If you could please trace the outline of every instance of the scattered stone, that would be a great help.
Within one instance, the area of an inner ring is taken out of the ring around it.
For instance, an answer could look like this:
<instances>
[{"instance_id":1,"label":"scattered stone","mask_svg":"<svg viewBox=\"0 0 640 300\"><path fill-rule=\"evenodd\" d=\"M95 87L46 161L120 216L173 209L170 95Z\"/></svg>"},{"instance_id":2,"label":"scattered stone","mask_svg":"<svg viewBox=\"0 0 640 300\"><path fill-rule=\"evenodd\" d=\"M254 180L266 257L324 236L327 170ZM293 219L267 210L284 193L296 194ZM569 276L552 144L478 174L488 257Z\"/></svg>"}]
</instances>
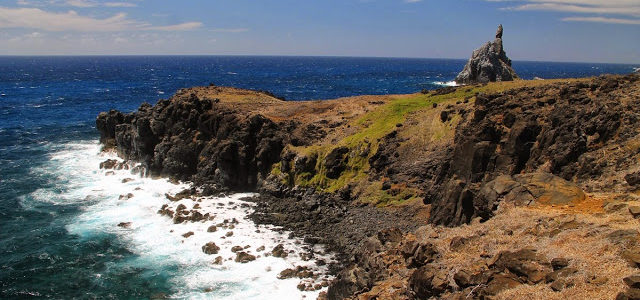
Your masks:
<instances>
[{"instance_id":1,"label":"scattered stone","mask_svg":"<svg viewBox=\"0 0 640 300\"><path fill-rule=\"evenodd\" d=\"M448 285L447 274L442 272L442 271L431 265L425 265L414 272L409 281L409 285L416 295L417 299L427 299L431 297L436 296L445 291Z\"/></svg>"},{"instance_id":2,"label":"scattered stone","mask_svg":"<svg viewBox=\"0 0 640 300\"><path fill-rule=\"evenodd\" d=\"M640 185L640 171L637 172L628 174L624 176L624 178L627 183L631 186L633 186Z\"/></svg>"},{"instance_id":3,"label":"scattered stone","mask_svg":"<svg viewBox=\"0 0 640 300\"><path fill-rule=\"evenodd\" d=\"M274 257L285 258L288 256L288 253L284 248L283 244L278 244L271 252L271 253Z\"/></svg>"},{"instance_id":4,"label":"scattered stone","mask_svg":"<svg viewBox=\"0 0 640 300\"><path fill-rule=\"evenodd\" d=\"M191 232L188 232L182 235L184 238L188 238L193 235L194 235L194 232L190 231Z\"/></svg>"},{"instance_id":5,"label":"scattered stone","mask_svg":"<svg viewBox=\"0 0 640 300\"><path fill-rule=\"evenodd\" d=\"M107 159L99 164L99 168L102 169L113 169L119 162L116 160L111 159Z\"/></svg>"},{"instance_id":6,"label":"scattered stone","mask_svg":"<svg viewBox=\"0 0 640 300\"><path fill-rule=\"evenodd\" d=\"M217 265L222 265L224 259L222 258L224 257L218 256L217 256L214 261L213 263Z\"/></svg>"},{"instance_id":7,"label":"scattered stone","mask_svg":"<svg viewBox=\"0 0 640 300\"><path fill-rule=\"evenodd\" d=\"M513 252L505 251L498 254L498 258L494 258L494 265L499 269L506 269L518 276L522 276L528 279L529 282L533 283L537 283L545 279L546 275L550 273L552 269L550 263L547 262L545 257L537 253L536 249L526 248Z\"/></svg>"},{"instance_id":8,"label":"scattered stone","mask_svg":"<svg viewBox=\"0 0 640 300\"><path fill-rule=\"evenodd\" d=\"M264 245L259 247L255 250L258 252L261 252L265 250L265 246Z\"/></svg>"},{"instance_id":9,"label":"scattered stone","mask_svg":"<svg viewBox=\"0 0 640 300\"><path fill-rule=\"evenodd\" d=\"M213 254L217 254L220 249L214 242L210 242L202 246L202 250L205 254L209 254L209 255Z\"/></svg>"},{"instance_id":10,"label":"scattered stone","mask_svg":"<svg viewBox=\"0 0 640 300\"><path fill-rule=\"evenodd\" d=\"M558 292L564 289L565 288L571 287L574 285L573 282L565 279L559 279L561 280L557 280L550 284L549 287L554 291Z\"/></svg>"},{"instance_id":11,"label":"scattered stone","mask_svg":"<svg viewBox=\"0 0 640 300\"><path fill-rule=\"evenodd\" d=\"M231 251L235 253L239 251L242 251L243 249L243 247L239 246L233 246L231 249Z\"/></svg>"},{"instance_id":12,"label":"scattered stone","mask_svg":"<svg viewBox=\"0 0 640 300\"><path fill-rule=\"evenodd\" d=\"M127 183L135 180L132 178L126 178L121 181L123 183Z\"/></svg>"},{"instance_id":13,"label":"scattered stone","mask_svg":"<svg viewBox=\"0 0 640 300\"><path fill-rule=\"evenodd\" d=\"M121 195L119 196L119 200L127 200L132 198L135 196L131 193L127 193L129 194Z\"/></svg>"},{"instance_id":14,"label":"scattered stone","mask_svg":"<svg viewBox=\"0 0 640 300\"><path fill-rule=\"evenodd\" d=\"M229 237L233 236L234 232L233 234L233 231L230 231L225 234L226 237Z\"/></svg>"},{"instance_id":15,"label":"scattered stone","mask_svg":"<svg viewBox=\"0 0 640 300\"><path fill-rule=\"evenodd\" d=\"M609 280L607 277L593 276L593 277L587 280L587 282L596 285L602 285L606 284Z\"/></svg>"},{"instance_id":16,"label":"scattered stone","mask_svg":"<svg viewBox=\"0 0 640 300\"><path fill-rule=\"evenodd\" d=\"M216 225L212 225L208 227L207 232L215 232L217 231L217 227Z\"/></svg>"},{"instance_id":17,"label":"scattered stone","mask_svg":"<svg viewBox=\"0 0 640 300\"><path fill-rule=\"evenodd\" d=\"M235 261L241 263L246 263L252 261L253 261L257 258L253 255L249 254L245 252L237 252L236 255Z\"/></svg>"},{"instance_id":18,"label":"scattered stone","mask_svg":"<svg viewBox=\"0 0 640 300\"><path fill-rule=\"evenodd\" d=\"M188 198L193 194L191 190L186 189L178 193L174 196L172 196L167 193L165 195L166 198L171 201L176 202L174 201L179 201L183 199Z\"/></svg>"},{"instance_id":19,"label":"scattered stone","mask_svg":"<svg viewBox=\"0 0 640 300\"><path fill-rule=\"evenodd\" d=\"M559 270L568 266L569 264L569 263L568 259L564 258L555 258L551 260L551 264L553 268L553 270Z\"/></svg>"},{"instance_id":20,"label":"scattered stone","mask_svg":"<svg viewBox=\"0 0 640 300\"><path fill-rule=\"evenodd\" d=\"M491 280L487 285L487 287L483 290L484 294L492 296L496 295L502 291L518 287L522 284L514 274L508 274L500 273L493 276Z\"/></svg>"},{"instance_id":21,"label":"scattered stone","mask_svg":"<svg viewBox=\"0 0 640 300\"><path fill-rule=\"evenodd\" d=\"M412 256L407 259L407 264L410 268L413 267L419 267L424 265L433 261L437 258L438 254L437 247L429 242L425 244L419 244L414 252Z\"/></svg>"},{"instance_id":22,"label":"scattered stone","mask_svg":"<svg viewBox=\"0 0 640 300\"><path fill-rule=\"evenodd\" d=\"M122 222L117 225L119 227L126 228L130 228L132 224L132 222Z\"/></svg>"},{"instance_id":23,"label":"scattered stone","mask_svg":"<svg viewBox=\"0 0 640 300\"><path fill-rule=\"evenodd\" d=\"M288 268L279 273L278 278L281 279L286 279L296 277L301 279L304 278L310 278L314 276L314 274L310 269L309 271L308 267L297 266L295 269Z\"/></svg>"}]
</instances>

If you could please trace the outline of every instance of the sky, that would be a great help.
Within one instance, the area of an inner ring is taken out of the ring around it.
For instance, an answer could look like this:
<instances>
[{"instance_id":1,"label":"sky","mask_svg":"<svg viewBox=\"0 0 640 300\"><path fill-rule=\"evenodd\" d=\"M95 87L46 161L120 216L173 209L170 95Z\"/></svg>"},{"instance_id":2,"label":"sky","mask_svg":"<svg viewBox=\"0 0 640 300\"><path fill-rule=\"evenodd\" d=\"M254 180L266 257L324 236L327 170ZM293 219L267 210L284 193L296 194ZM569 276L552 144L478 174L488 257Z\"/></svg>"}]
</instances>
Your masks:
<instances>
[{"instance_id":1,"label":"sky","mask_svg":"<svg viewBox=\"0 0 640 300\"><path fill-rule=\"evenodd\" d=\"M179 0L0 0L0 55L273 55L468 58L472 50L493 39L498 24L504 24L504 48L511 60L598 62L639 64L640 60L640 0Z\"/></svg>"}]
</instances>

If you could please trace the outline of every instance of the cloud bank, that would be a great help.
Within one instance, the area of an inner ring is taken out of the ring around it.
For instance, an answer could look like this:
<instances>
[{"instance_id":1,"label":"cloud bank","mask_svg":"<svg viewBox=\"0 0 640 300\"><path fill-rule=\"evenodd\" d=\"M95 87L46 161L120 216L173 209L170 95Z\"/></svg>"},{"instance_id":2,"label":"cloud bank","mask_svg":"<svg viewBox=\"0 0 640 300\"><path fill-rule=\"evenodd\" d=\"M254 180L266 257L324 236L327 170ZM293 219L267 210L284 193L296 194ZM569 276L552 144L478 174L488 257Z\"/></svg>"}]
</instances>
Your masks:
<instances>
[{"instance_id":1,"label":"cloud bank","mask_svg":"<svg viewBox=\"0 0 640 300\"><path fill-rule=\"evenodd\" d=\"M521 11L544 11L570 13L578 15L564 17L560 20L570 22L590 22L616 24L640 25L640 1L636 0L609 0L605 1L599 0L525 0L521 1L499 0L486 0L490 2L498 2L513 3L513 5L501 8L502 10Z\"/></svg>"},{"instance_id":2,"label":"cloud bank","mask_svg":"<svg viewBox=\"0 0 640 300\"><path fill-rule=\"evenodd\" d=\"M63 13L46 11L39 8L14 8L0 7L0 28L22 28L35 29L45 31L64 31L89 32L141 31L149 30L164 31L181 31L197 29L203 25L199 22L189 22L164 26L155 26L151 24L127 18L127 14L123 13L118 13L110 17L101 19L88 16L83 16L72 10Z\"/></svg>"}]
</instances>

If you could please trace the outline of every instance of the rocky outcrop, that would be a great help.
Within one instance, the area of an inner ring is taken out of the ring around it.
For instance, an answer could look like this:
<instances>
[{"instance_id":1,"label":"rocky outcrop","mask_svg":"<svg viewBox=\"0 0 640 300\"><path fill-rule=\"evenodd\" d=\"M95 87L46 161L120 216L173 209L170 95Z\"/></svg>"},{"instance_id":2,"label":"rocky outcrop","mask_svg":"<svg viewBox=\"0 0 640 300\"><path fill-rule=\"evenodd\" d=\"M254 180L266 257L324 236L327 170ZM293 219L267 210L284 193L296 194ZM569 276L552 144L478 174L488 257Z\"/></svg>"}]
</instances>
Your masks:
<instances>
[{"instance_id":1,"label":"rocky outcrop","mask_svg":"<svg viewBox=\"0 0 640 300\"><path fill-rule=\"evenodd\" d=\"M639 75L601 77L589 82L547 85L540 88L527 87L490 95L477 94L473 115L457 127L453 153L444 164L450 167L427 185L425 203L432 205L430 221L437 224L456 225L470 222L474 218L479 217L485 220L491 216L497 204L492 201L496 196L486 197L487 190L496 189L494 179L501 175L514 176L515 181L522 181L524 175L517 174L534 172L551 174L567 180L597 181L606 189L623 189L628 188L619 172L633 165L633 152L618 150L607 152L616 157L613 164L610 157L602 156L606 149L615 149L638 135L636 123L640 118L640 102L632 100L626 92L638 88ZM540 183L550 184L561 182L545 174ZM627 176L630 182L635 183L632 176Z\"/></svg>"},{"instance_id":2,"label":"rocky outcrop","mask_svg":"<svg viewBox=\"0 0 640 300\"><path fill-rule=\"evenodd\" d=\"M476 49L462 71L455 77L455 82L459 84L469 84L502 81L511 81L518 78L511 66L511 61L507 56L503 48L502 35L504 31L501 24L497 31L495 40L492 42L488 42L478 49Z\"/></svg>"},{"instance_id":3,"label":"rocky outcrop","mask_svg":"<svg viewBox=\"0 0 640 300\"><path fill-rule=\"evenodd\" d=\"M101 141L107 145L117 145L117 151L123 158L141 162L154 174L173 177L184 180L191 180L201 183L208 182L218 186L241 190L250 190L255 189L258 179L271 170L271 165L279 160L280 154L288 137L287 129L259 114L241 113L210 99L200 99L194 94L178 94L173 100L161 100L154 106L142 104L136 113L126 114L115 111L99 114L96 124L101 134Z\"/></svg>"}]
</instances>

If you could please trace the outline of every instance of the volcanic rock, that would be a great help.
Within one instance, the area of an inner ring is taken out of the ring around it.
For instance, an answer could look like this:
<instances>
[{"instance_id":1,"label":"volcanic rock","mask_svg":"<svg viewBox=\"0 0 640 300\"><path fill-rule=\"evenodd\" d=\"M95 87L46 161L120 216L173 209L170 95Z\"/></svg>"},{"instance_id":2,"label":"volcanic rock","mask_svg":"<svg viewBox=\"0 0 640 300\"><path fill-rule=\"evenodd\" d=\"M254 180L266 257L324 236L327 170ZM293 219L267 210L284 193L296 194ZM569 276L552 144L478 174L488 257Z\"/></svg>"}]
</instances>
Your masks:
<instances>
[{"instance_id":1,"label":"volcanic rock","mask_svg":"<svg viewBox=\"0 0 640 300\"><path fill-rule=\"evenodd\" d=\"M246 263L255 260L256 258L255 256L242 251L243 252L240 252L236 253L236 256L235 261L241 263Z\"/></svg>"},{"instance_id":2,"label":"volcanic rock","mask_svg":"<svg viewBox=\"0 0 640 300\"><path fill-rule=\"evenodd\" d=\"M210 242L202 246L202 250L205 254L209 254L209 255L213 254L217 254L220 249L214 242Z\"/></svg>"},{"instance_id":3,"label":"volcanic rock","mask_svg":"<svg viewBox=\"0 0 640 300\"><path fill-rule=\"evenodd\" d=\"M469 84L502 81L511 81L518 78L511 66L511 61L507 56L503 48L502 37L502 25L500 25L496 34L496 39L492 42L488 42L480 48L475 50L464 68L455 79L456 83L461 84Z\"/></svg>"}]
</instances>

